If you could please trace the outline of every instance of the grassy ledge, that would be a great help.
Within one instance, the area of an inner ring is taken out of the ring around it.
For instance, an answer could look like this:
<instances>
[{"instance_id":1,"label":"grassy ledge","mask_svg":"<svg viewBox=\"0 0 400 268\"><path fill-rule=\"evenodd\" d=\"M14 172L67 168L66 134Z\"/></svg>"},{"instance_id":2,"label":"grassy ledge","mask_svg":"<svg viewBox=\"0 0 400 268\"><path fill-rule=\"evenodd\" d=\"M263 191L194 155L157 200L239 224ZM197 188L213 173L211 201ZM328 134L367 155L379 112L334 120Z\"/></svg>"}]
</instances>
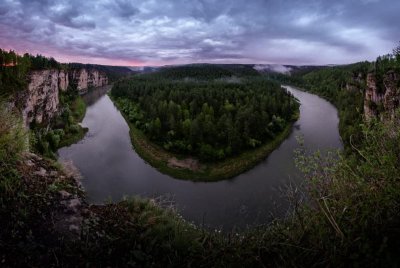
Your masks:
<instances>
[{"instance_id":1,"label":"grassy ledge","mask_svg":"<svg viewBox=\"0 0 400 268\"><path fill-rule=\"evenodd\" d=\"M60 142L58 147L60 148L72 145L72 144L76 143L82 139L83 139L87 132L88 132L88 128L82 127L82 126L78 124L81 123L86 113L86 105L82 97L79 96L71 103L70 108L72 113L73 123L73 124L77 126L74 130L75 131L70 131L66 133L62 140Z\"/></svg>"},{"instance_id":2,"label":"grassy ledge","mask_svg":"<svg viewBox=\"0 0 400 268\"><path fill-rule=\"evenodd\" d=\"M263 160L285 140L292 131L292 127L299 117L299 111L294 115L292 120L279 135L276 136L274 140L263 145L255 149L246 151L237 156L231 157L223 161L211 163L200 163L204 167L197 171L194 171L189 169L172 167L168 165L168 160L172 158L182 159L187 156L170 153L160 146L150 141L141 130L137 129L128 119L126 115L122 111L118 105L118 103L110 94L110 97L125 119L130 129L130 135L133 146L138 154L151 165L163 173L179 179L195 181L218 181L228 179L236 176L250 169Z\"/></svg>"}]
</instances>

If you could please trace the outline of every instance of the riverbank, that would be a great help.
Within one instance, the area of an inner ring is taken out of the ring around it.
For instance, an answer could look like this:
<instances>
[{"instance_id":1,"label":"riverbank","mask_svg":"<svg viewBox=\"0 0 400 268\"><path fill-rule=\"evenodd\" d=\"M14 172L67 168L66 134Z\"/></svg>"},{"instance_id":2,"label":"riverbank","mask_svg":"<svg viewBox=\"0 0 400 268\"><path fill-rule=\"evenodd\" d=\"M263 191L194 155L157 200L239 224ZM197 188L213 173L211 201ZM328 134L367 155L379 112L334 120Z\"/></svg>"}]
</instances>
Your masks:
<instances>
[{"instance_id":1,"label":"riverbank","mask_svg":"<svg viewBox=\"0 0 400 268\"><path fill-rule=\"evenodd\" d=\"M149 140L142 131L135 127L129 120L127 116L122 110L116 98L110 97L123 116L126 122L129 126L132 144L138 154L146 161L161 172L176 178L186 180L207 182L225 180L236 176L250 169L263 160L283 142L290 134L294 123L299 117L299 111L294 115L291 122L289 122L281 133L275 137L275 139L252 150L246 151L237 156L231 157L225 160L213 163L206 163L196 162L193 158L168 152L165 149ZM187 166L194 166L197 168L183 168Z\"/></svg>"},{"instance_id":2,"label":"riverbank","mask_svg":"<svg viewBox=\"0 0 400 268\"><path fill-rule=\"evenodd\" d=\"M86 113L86 108L87 108L85 103L81 96L78 96L71 104L70 106L72 118L72 125L73 125L77 126L71 131L66 131L64 136L62 140L61 140L57 149L64 147L69 146L80 141L80 140L84 138L84 137L88 131L88 128L83 127L79 124L83 121L83 119Z\"/></svg>"}]
</instances>

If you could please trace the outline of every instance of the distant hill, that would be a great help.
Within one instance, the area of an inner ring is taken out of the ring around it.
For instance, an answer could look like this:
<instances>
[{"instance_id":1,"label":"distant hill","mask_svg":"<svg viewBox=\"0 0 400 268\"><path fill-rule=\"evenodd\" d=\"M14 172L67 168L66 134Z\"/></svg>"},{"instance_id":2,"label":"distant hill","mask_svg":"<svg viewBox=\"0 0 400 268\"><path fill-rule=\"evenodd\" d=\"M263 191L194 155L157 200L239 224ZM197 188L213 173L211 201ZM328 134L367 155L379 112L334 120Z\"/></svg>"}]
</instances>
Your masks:
<instances>
[{"instance_id":1,"label":"distant hill","mask_svg":"<svg viewBox=\"0 0 400 268\"><path fill-rule=\"evenodd\" d=\"M313 65L307 66L286 65L272 64L256 64L258 65L254 65L254 69L261 73L273 74L274 73L278 74L293 75L302 75L309 72L326 68L330 67L328 66L311 66Z\"/></svg>"},{"instance_id":2,"label":"distant hill","mask_svg":"<svg viewBox=\"0 0 400 268\"><path fill-rule=\"evenodd\" d=\"M255 65L229 64L211 64L202 63L198 64L178 65L165 66L158 68L158 75L163 78L179 80L180 79L189 79L191 78L203 80L209 80L225 78L233 77L256 76L261 75L252 67Z\"/></svg>"}]
</instances>

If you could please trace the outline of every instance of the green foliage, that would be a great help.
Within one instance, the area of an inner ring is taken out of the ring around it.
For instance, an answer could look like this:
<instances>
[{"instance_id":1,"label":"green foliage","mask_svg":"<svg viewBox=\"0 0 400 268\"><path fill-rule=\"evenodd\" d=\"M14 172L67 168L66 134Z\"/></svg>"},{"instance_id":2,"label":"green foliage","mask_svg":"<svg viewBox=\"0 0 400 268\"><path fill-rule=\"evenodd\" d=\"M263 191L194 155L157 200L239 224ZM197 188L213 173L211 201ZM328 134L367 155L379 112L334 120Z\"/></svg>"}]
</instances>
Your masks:
<instances>
[{"instance_id":1,"label":"green foliage","mask_svg":"<svg viewBox=\"0 0 400 268\"><path fill-rule=\"evenodd\" d=\"M400 44L395 48L393 50L393 54L397 61L397 66L400 67Z\"/></svg>"},{"instance_id":2,"label":"green foliage","mask_svg":"<svg viewBox=\"0 0 400 268\"><path fill-rule=\"evenodd\" d=\"M360 134L361 132L360 125L363 121L363 94L366 84L365 80L369 69L371 65L369 62L361 62L355 64L321 68L307 72L296 73L291 76L281 75L276 75L272 77L285 83L296 85L325 98L334 104L338 109L340 121L339 126L339 130L346 149L349 153L351 150L350 145L350 141L357 145L361 138ZM353 87L353 89L346 87Z\"/></svg>"},{"instance_id":3,"label":"green foliage","mask_svg":"<svg viewBox=\"0 0 400 268\"><path fill-rule=\"evenodd\" d=\"M142 131L153 141L170 151L185 154L194 154L204 161L220 160L232 155L258 146L273 138L277 133L281 132L292 118L299 105L289 93L281 89L279 85L260 77L240 77L241 81L235 83L217 80L228 73L227 69L211 65L192 66L173 68L168 68L159 74L146 75L138 76L128 80L122 80L115 84L112 90L112 95L117 98L119 106L133 124ZM200 79L210 79L204 81L186 80L171 80L172 76L176 78L185 78L197 75L191 78Z\"/></svg>"},{"instance_id":4,"label":"green foliage","mask_svg":"<svg viewBox=\"0 0 400 268\"><path fill-rule=\"evenodd\" d=\"M59 69L66 67L59 63L53 58L47 58L41 55L34 56L27 53L21 56L17 54L12 50L8 51L0 49L0 87L1 89L0 94L7 96L12 93L25 89L27 85L26 76L29 71L43 69Z\"/></svg>"},{"instance_id":5,"label":"green foliage","mask_svg":"<svg viewBox=\"0 0 400 268\"><path fill-rule=\"evenodd\" d=\"M314 154L310 156L301 152L296 159L298 165L306 175L307 203L296 205L297 209L290 227L292 231L289 243L303 247L315 252L310 259L314 259L321 263L354 265L363 266L392 266L399 262L400 216L398 212L400 193L399 161L400 149L400 139L399 116L394 121L384 123L375 121L361 126L363 138L357 147L353 148L357 155L337 158L333 155L326 157L320 154ZM301 238L306 232L308 237Z\"/></svg>"},{"instance_id":6,"label":"green foliage","mask_svg":"<svg viewBox=\"0 0 400 268\"><path fill-rule=\"evenodd\" d=\"M40 154L50 158L56 158L55 152L60 148L71 144L83 138L87 131L87 129L82 127L78 124L83 118L86 112L86 105L82 98L78 94L76 90L71 89L64 92L60 92L60 103L63 108L63 112L58 116L54 118L48 127L44 127L35 123L31 124L30 143L32 150Z\"/></svg>"},{"instance_id":7,"label":"green foliage","mask_svg":"<svg viewBox=\"0 0 400 268\"><path fill-rule=\"evenodd\" d=\"M1 101L0 104L0 188L3 190L9 189L12 186L8 183L15 178L15 173L14 166L16 162L19 158L19 154L23 151L27 149L27 137L26 133L23 128L21 120L13 111L10 111L5 102Z\"/></svg>"}]
</instances>

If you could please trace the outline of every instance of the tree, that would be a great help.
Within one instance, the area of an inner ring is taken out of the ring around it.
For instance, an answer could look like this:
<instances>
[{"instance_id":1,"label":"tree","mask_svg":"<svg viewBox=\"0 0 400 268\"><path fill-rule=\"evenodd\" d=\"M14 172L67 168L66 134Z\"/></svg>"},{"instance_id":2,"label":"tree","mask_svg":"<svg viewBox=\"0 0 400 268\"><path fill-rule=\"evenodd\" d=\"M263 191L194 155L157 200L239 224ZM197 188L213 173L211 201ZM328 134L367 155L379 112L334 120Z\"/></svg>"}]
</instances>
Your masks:
<instances>
[{"instance_id":1,"label":"tree","mask_svg":"<svg viewBox=\"0 0 400 268\"><path fill-rule=\"evenodd\" d=\"M395 57L398 65L400 65L400 41L399 44L397 47L393 49L393 54Z\"/></svg>"}]
</instances>

